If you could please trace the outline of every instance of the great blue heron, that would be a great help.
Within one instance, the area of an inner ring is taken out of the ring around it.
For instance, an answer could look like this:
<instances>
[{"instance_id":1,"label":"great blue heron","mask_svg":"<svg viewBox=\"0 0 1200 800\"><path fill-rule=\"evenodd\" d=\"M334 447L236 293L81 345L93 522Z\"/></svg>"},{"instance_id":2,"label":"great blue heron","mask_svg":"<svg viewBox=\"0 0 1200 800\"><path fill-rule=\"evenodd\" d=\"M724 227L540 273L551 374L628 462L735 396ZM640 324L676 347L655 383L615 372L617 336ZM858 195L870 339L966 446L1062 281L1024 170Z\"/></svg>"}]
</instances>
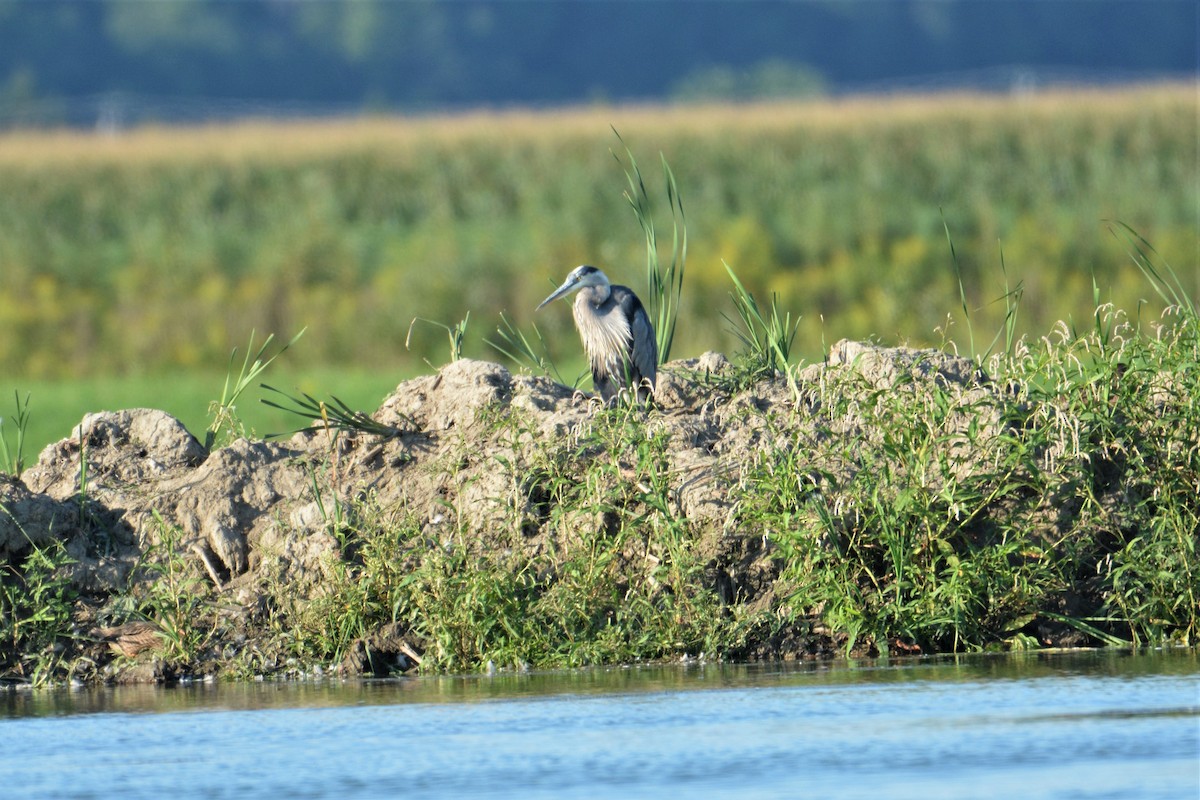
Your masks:
<instances>
[{"instance_id":1,"label":"great blue heron","mask_svg":"<svg viewBox=\"0 0 1200 800\"><path fill-rule=\"evenodd\" d=\"M574 320L590 363L595 390L606 403L615 399L622 389L634 387L640 403L652 396L656 382L657 348L654 328L641 302L630 288L611 284L605 274L594 266L582 265L573 270L559 287L539 305L538 309L574 290L580 290L573 304Z\"/></svg>"}]
</instances>

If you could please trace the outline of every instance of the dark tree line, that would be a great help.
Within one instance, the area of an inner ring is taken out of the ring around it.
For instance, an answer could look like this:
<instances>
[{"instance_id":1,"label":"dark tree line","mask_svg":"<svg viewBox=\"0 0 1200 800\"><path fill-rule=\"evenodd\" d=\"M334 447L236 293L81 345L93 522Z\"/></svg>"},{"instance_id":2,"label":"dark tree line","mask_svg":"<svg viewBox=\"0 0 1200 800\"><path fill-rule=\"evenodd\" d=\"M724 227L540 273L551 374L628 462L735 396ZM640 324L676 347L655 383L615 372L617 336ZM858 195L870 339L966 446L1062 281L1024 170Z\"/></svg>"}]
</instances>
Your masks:
<instances>
[{"instance_id":1,"label":"dark tree line","mask_svg":"<svg viewBox=\"0 0 1200 800\"><path fill-rule=\"evenodd\" d=\"M898 79L980 74L1000 68L1101 80L1196 73L1198 5L1192 0L1004 0L1000 2L893 0L867 2L754 0L458 0L360 0L353 2L162 0L0 0L0 114L23 108L46 117L67 115L80 99L104 95L194 99L212 103L238 101L379 110L666 99L682 97L800 93L824 87L835 91L883 86Z\"/></svg>"}]
</instances>

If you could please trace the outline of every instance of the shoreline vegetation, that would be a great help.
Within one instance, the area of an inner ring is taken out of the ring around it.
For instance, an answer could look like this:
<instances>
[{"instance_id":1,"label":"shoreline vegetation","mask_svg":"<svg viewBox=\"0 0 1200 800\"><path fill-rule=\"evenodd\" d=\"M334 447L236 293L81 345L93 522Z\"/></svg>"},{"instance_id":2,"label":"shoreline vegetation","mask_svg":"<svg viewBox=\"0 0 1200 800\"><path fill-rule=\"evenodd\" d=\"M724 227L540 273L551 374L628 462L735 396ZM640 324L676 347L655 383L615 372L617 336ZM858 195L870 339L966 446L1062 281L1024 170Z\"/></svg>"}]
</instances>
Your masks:
<instances>
[{"instance_id":1,"label":"shoreline vegetation","mask_svg":"<svg viewBox=\"0 0 1200 800\"><path fill-rule=\"evenodd\" d=\"M274 442L245 437L236 403L282 350L251 342L245 360L231 359L229 380L202 439L165 413L147 409L90 413L70 434L27 464L6 425L0 495L0 677L9 684L166 680L211 674L226 679L546 668L686 659L744 660L1027 649L1064 646L1195 646L1200 629L1200 379L1200 329L1190 274L1173 270L1135 224L1109 223L1126 265L1087 279L1084 313L1068 313L1035 330L1048 286L1006 260L983 276L947 212L936 220L947 255L932 280L962 305L928 343L892 348L842 337L806 364L807 321L755 258L721 262L721 292L734 298L727 324L730 360L713 352L664 364L655 408L595 408L561 381L548 340L576 342L570 330L549 335L503 317L498 331L514 368L472 357L466 321L445 325L439 370L402 382L369 417L327 393L271 395L307 429ZM644 239L648 283L662 294L645 299L686 323L716 290L691 199L694 167L664 153L667 205L653 218L647 182L628 149L618 158ZM957 129L969 143L1011 115L1013 98L999 98L997 116ZM312 347L324 362L332 346L314 326L287 352L287 361ZM994 304L975 301L984 280L1000 284ZM1066 259L1078 245L1062 241L1046 258ZM1163 90L1172 113L1195 103ZM17 171L0 141L0 172ZM1151 225L1172 241L1176 222ZM843 189L867 193L860 174ZM683 337L673 347L690 353L697 341ZM544 290L530 279L513 296ZM17 426L31 411L17 396ZM1194 198L1165 213L1174 221ZM897 249L876 256L894 267Z\"/></svg>"},{"instance_id":2,"label":"shoreline vegetation","mask_svg":"<svg viewBox=\"0 0 1200 800\"><path fill-rule=\"evenodd\" d=\"M326 413L326 421L279 443L238 439L210 451L165 413L146 410L89 414L74 437L48 449L19 479L0 475L0 530L6 566L0 585L0 661L6 683L161 681L214 675L226 680L538 669L681 660L813 659L1089 646L1194 646L1200 625L1198 531L1200 326L1194 313L1173 311L1156 325L1134 329L1120 312L1102 308L1095 329L1073 334L1064 327L991 360L988 375L977 362L939 352L838 342L826 362L769 374L713 354L663 366L657 409L598 409L548 378L514 375L499 365L464 358L402 385L369 420Z\"/></svg>"}]
</instances>

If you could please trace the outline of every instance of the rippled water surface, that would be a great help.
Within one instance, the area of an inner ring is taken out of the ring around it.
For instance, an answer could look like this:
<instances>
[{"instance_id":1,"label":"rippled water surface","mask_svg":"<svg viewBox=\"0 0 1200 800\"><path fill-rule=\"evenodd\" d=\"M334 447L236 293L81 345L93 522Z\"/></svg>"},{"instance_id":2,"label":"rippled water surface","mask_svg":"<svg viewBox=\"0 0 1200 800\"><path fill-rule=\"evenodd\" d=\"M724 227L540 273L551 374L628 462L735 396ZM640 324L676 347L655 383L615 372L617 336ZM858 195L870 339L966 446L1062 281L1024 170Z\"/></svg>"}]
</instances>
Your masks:
<instances>
[{"instance_id":1,"label":"rippled water surface","mask_svg":"<svg viewBox=\"0 0 1200 800\"><path fill-rule=\"evenodd\" d=\"M157 689L151 687L0 694L0 798L408 798L476 796L498 798L696 797L1051 798L1200 798L1200 657L1195 650L1135 654L1103 652L773 666L709 665L347 683L212 685Z\"/></svg>"}]
</instances>

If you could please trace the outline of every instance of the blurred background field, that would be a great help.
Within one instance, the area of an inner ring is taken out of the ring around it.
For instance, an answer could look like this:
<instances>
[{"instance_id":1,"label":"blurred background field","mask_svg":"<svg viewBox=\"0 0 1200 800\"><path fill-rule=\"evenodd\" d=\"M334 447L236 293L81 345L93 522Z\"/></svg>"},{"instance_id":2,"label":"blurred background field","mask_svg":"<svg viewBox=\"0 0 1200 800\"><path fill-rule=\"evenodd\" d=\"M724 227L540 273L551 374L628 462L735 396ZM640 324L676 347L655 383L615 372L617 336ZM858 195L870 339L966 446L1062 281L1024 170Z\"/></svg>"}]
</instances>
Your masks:
<instances>
[{"instance_id":1,"label":"blurred background field","mask_svg":"<svg viewBox=\"0 0 1200 800\"><path fill-rule=\"evenodd\" d=\"M0 136L0 413L8 413L13 390L32 393L30 443L63 437L84 411L129 404L162 407L196 425L219 392L232 347L244 348L252 329L285 339L309 328L265 381L371 409L399 381L449 360L446 332L430 324L409 325L416 316L452 325L469 315L464 356L504 360L489 344L503 315L525 330L535 322L566 365L577 366L579 348L566 304L532 312L571 266L590 262L644 293L646 246L626 197L627 144L659 203L656 220L669 248L670 221L659 158L669 161L683 198L689 243L682 312L673 357L735 350L726 262L763 302L772 296L801 319L797 350L810 361L843 336L925 346L966 339L950 233L980 348L1003 326L1005 288L1023 288L1018 331L1042 336L1059 320L1090 320L1095 296L1152 320L1162 306L1104 221L1120 220L1148 239L1194 294L1200 284L1196 85L1180 84L1013 95L955 94L732 105L608 107L312 122L255 122L195 127L134 129L118 135L94 132L11 132ZM242 409L256 432L297 421L260 415L256 397L247 396Z\"/></svg>"}]
</instances>

